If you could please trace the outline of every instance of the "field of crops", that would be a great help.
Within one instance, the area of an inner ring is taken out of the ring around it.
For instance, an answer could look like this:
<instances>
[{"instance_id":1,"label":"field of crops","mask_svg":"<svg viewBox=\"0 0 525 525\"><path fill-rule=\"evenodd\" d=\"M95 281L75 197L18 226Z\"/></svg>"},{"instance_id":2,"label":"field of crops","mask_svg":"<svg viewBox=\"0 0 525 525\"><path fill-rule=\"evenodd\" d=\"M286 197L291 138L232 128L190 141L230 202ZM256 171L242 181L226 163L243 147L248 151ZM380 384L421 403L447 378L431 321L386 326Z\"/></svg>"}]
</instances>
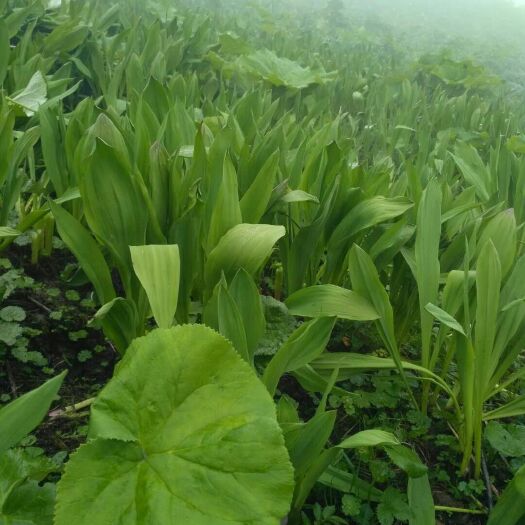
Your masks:
<instances>
[{"instance_id":1,"label":"field of crops","mask_svg":"<svg viewBox=\"0 0 525 525\"><path fill-rule=\"evenodd\" d=\"M0 0L0 525L525 525L525 9L506 2L444 0L445 12L427 1L289 0L282 2L230 0ZM469 4L480 21L469 26Z\"/></svg>"}]
</instances>

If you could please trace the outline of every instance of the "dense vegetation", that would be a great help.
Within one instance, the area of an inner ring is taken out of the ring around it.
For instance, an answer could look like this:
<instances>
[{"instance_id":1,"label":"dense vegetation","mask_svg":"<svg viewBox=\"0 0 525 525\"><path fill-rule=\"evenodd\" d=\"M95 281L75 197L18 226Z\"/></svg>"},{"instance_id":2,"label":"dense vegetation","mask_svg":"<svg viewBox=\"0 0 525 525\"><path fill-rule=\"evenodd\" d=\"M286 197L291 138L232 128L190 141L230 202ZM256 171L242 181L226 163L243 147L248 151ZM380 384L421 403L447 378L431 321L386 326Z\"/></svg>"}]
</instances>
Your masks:
<instances>
[{"instance_id":1,"label":"dense vegetation","mask_svg":"<svg viewBox=\"0 0 525 525\"><path fill-rule=\"evenodd\" d=\"M183 525L460 524L518 525L525 523L525 366L522 342L525 335L525 47L521 41L525 10L505 2L443 2L440 8L423 0L367 3L356 1L283 2L95 0L0 0L0 507L0 525Z\"/></svg>"}]
</instances>

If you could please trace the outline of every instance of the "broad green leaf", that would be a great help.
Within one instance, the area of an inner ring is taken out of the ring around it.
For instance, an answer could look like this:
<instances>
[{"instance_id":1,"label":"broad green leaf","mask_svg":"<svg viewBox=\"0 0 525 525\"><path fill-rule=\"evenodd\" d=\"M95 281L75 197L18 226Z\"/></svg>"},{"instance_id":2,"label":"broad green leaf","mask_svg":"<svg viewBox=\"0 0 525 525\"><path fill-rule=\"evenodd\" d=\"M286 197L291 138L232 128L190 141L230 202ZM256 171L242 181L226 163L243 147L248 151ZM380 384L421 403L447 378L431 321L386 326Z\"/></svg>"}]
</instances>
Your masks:
<instances>
[{"instance_id":1,"label":"broad green leaf","mask_svg":"<svg viewBox=\"0 0 525 525\"><path fill-rule=\"evenodd\" d=\"M476 365L477 383L481 389L486 389L492 372L498 364L492 361L492 355L497 325L501 280L501 266L497 252L493 243L490 239L484 246L479 254L476 273L476 295L477 301L474 345L476 356Z\"/></svg>"},{"instance_id":2,"label":"broad green leaf","mask_svg":"<svg viewBox=\"0 0 525 525\"><path fill-rule=\"evenodd\" d=\"M430 360L430 347L432 331L433 317L424 307L429 303L437 304L440 274L439 248L441 233L441 208L442 194L438 180L432 179L424 191L419 206L417 217L417 227L415 249L416 277L419 295L422 345L422 365L428 368Z\"/></svg>"},{"instance_id":3,"label":"broad green leaf","mask_svg":"<svg viewBox=\"0 0 525 525\"><path fill-rule=\"evenodd\" d=\"M180 276L180 262L179 247L175 245L148 245L144 246L130 246L131 258L134 270L146 293L157 324L160 328L168 328L172 326L177 308Z\"/></svg>"},{"instance_id":4,"label":"broad green leaf","mask_svg":"<svg viewBox=\"0 0 525 525\"><path fill-rule=\"evenodd\" d=\"M57 196L62 196L66 190L69 184L68 175L65 163L65 156L63 155L60 130L58 119L56 112L45 107L41 107L39 114L42 152L46 168L46 172L52 183Z\"/></svg>"},{"instance_id":5,"label":"broad green leaf","mask_svg":"<svg viewBox=\"0 0 525 525\"><path fill-rule=\"evenodd\" d=\"M293 488L293 474L282 435L276 420L274 403L252 370L225 339L211 329L197 325L187 325L168 329L158 329L132 343L113 377L93 404L89 435L91 439L73 455L58 486L55 525L119 523L123 525L142 523L180 523L195 525L229 525L251 523L255 525L277 525L288 512Z\"/></svg>"},{"instance_id":6,"label":"broad green leaf","mask_svg":"<svg viewBox=\"0 0 525 525\"><path fill-rule=\"evenodd\" d=\"M41 485L35 481L27 482L18 487L11 493L0 514L0 523L3 525L52 525L53 521L55 494L55 486L51 483L46 483Z\"/></svg>"},{"instance_id":7,"label":"broad green leaf","mask_svg":"<svg viewBox=\"0 0 525 525\"><path fill-rule=\"evenodd\" d=\"M337 226L331 236L329 242L329 248L340 246L361 231L375 225L395 218L403 214L413 207L413 203L404 197L398 197L389 199L381 196L377 196L370 199L365 200L353 207Z\"/></svg>"},{"instance_id":8,"label":"broad green leaf","mask_svg":"<svg viewBox=\"0 0 525 525\"><path fill-rule=\"evenodd\" d=\"M492 194L494 181L498 179L492 177L490 172L481 159L476 149L472 146L464 142L460 142L455 148L453 157L463 176L468 183L474 187L479 198L483 201L489 201Z\"/></svg>"},{"instance_id":9,"label":"broad green leaf","mask_svg":"<svg viewBox=\"0 0 525 525\"><path fill-rule=\"evenodd\" d=\"M356 293L341 287L327 284L329 285L319 285L301 289L290 296L285 303L292 314L305 317L338 317L344 319L364 321L378 319L380 316L371 303Z\"/></svg>"},{"instance_id":10,"label":"broad green leaf","mask_svg":"<svg viewBox=\"0 0 525 525\"><path fill-rule=\"evenodd\" d=\"M245 327L240 311L237 305L226 287L221 285L218 291L217 303L218 321L219 332L231 342L233 346L241 356L247 362L251 365L253 362L252 356L249 354L248 349Z\"/></svg>"},{"instance_id":11,"label":"broad green leaf","mask_svg":"<svg viewBox=\"0 0 525 525\"><path fill-rule=\"evenodd\" d=\"M253 357L258 344L264 334L266 326L264 311L260 294L253 278L242 268L237 271L228 289L230 294L237 306L245 329L248 354Z\"/></svg>"},{"instance_id":12,"label":"broad green leaf","mask_svg":"<svg viewBox=\"0 0 525 525\"><path fill-rule=\"evenodd\" d=\"M353 288L358 293L370 302L379 315L379 318L376 323L379 333L396 365L408 389L410 390L401 362L401 356L398 347L395 334L393 312L388 295L384 287L379 278L377 270L372 260L368 254L358 246L354 245L349 254L349 270Z\"/></svg>"},{"instance_id":13,"label":"broad green leaf","mask_svg":"<svg viewBox=\"0 0 525 525\"><path fill-rule=\"evenodd\" d=\"M120 148L111 147L101 140L97 138L95 150L84 164L84 171L79 182L86 218L91 229L97 238L110 249L117 262L119 269L124 275L124 286L128 289L130 285L131 273L131 262L129 246L141 246L145 244L148 219L147 207L134 175L130 170L130 165Z\"/></svg>"},{"instance_id":14,"label":"broad green leaf","mask_svg":"<svg viewBox=\"0 0 525 525\"><path fill-rule=\"evenodd\" d=\"M395 257L402 247L406 245L412 238L416 230L414 226L406 225L406 220L402 219L396 223L391 225L387 225L384 232L379 238L371 247L369 251L369 255L380 271Z\"/></svg>"},{"instance_id":15,"label":"broad green leaf","mask_svg":"<svg viewBox=\"0 0 525 525\"><path fill-rule=\"evenodd\" d=\"M3 84L6 75L9 62L10 52L10 42L8 29L4 20L2 19L0 22L0 88Z\"/></svg>"},{"instance_id":16,"label":"broad green leaf","mask_svg":"<svg viewBox=\"0 0 525 525\"><path fill-rule=\"evenodd\" d=\"M433 497L427 474L417 478L413 477L409 477L407 495L411 513L409 520L409 525L433 525L436 523Z\"/></svg>"},{"instance_id":17,"label":"broad green leaf","mask_svg":"<svg viewBox=\"0 0 525 525\"><path fill-rule=\"evenodd\" d=\"M226 274L227 279L231 279L239 268L244 268L248 274L252 275L256 274L270 255L275 243L286 234L284 227L264 224L240 224L235 226L224 235L209 255L205 267L205 277L208 287L213 287L219 279L222 271Z\"/></svg>"},{"instance_id":18,"label":"broad green leaf","mask_svg":"<svg viewBox=\"0 0 525 525\"><path fill-rule=\"evenodd\" d=\"M82 44L89 34L89 29L86 25L79 24L74 19L56 26L54 30L44 39L44 51L48 56L58 52L65 53L71 52Z\"/></svg>"},{"instance_id":19,"label":"broad green leaf","mask_svg":"<svg viewBox=\"0 0 525 525\"><path fill-rule=\"evenodd\" d=\"M47 98L47 88L45 80L41 72L37 71L31 78L28 84L20 93L9 99L13 103L21 108L27 116L32 116L38 111L39 107L45 103Z\"/></svg>"},{"instance_id":20,"label":"broad green leaf","mask_svg":"<svg viewBox=\"0 0 525 525\"><path fill-rule=\"evenodd\" d=\"M112 282L110 271L98 244L80 222L72 215L63 208L50 200L49 205L55 219L58 232L63 241L75 256L86 275L93 285L100 303L104 304L111 301L115 298L115 291Z\"/></svg>"},{"instance_id":21,"label":"broad green leaf","mask_svg":"<svg viewBox=\"0 0 525 525\"><path fill-rule=\"evenodd\" d=\"M323 451L334 428L337 412L331 411L317 414L304 424L294 425L284 427L286 444L293 465L295 470L295 479L298 480L302 477Z\"/></svg>"},{"instance_id":22,"label":"broad green leaf","mask_svg":"<svg viewBox=\"0 0 525 525\"><path fill-rule=\"evenodd\" d=\"M264 80L276 86L283 86L295 89L303 89L312 84L324 84L334 79L335 72L327 74L323 69L313 70L308 67L303 67L299 64L287 58L277 56L271 51L267 49L262 49L248 55L244 55L239 58L236 63L237 68L241 71L245 71L256 77Z\"/></svg>"},{"instance_id":23,"label":"broad green leaf","mask_svg":"<svg viewBox=\"0 0 525 525\"><path fill-rule=\"evenodd\" d=\"M429 303L424 307L429 313L439 321L464 336L466 336L463 328L455 318L446 312L446 311L431 303Z\"/></svg>"},{"instance_id":24,"label":"broad green leaf","mask_svg":"<svg viewBox=\"0 0 525 525\"><path fill-rule=\"evenodd\" d=\"M525 466L522 466L515 475L499 498L497 503L491 512L488 520L487 525L520 525L523 521L525 514Z\"/></svg>"},{"instance_id":25,"label":"broad green leaf","mask_svg":"<svg viewBox=\"0 0 525 525\"><path fill-rule=\"evenodd\" d=\"M303 506L315 484L330 465L336 462L342 451L334 447L322 451L316 458L315 458L304 472L300 476L296 481L296 485L293 500L293 510L299 512Z\"/></svg>"},{"instance_id":26,"label":"broad green leaf","mask_svg":"<svg viewBox=\"0 0 525 525\"><path fill-rule=\"evenodd\" d=\"M12 448L0 455L0 470L1 474L0 481L0 525L52 525L55 499L55 485L51 483L42 483L49 475L58 473L60 469L58 463L43 455L38 454L38 449L30 447Z\"/></svg>"},{"instance_id":27,"label":"broad green leaf","mask_svg":"<svg viewBox=\"0 0 525 525\"><path fill-rule=\"evenodd\" d=\"M525 317L525 302L521 301L525 294L525 257L521 256L516 262L501 291L500 305L501 309L498 318L498 323L496 337L494 343L493 354L493 364L499 363L491 379L493 385L499 382L502 377L508 372L509 368L513 365L517 354L508 351L509 345L520 329L522 328ZM521 351L521 346L517 351Z\"/></svg>"},{"instance_id":28,"label":"broad green leaf","mask_svg":"<svg viewBox=\"0 0 525 525\"><path fill-rule=\"evenodd\" d=\"M212 251L224 236L233 228L242 222L242 215L239 201L237 175L234 167L228 155L224 158L222 178L218 191L214 201L210 219L209 229L207 233L207 250Z\"/></svg>"},{"instance_id":29,"label":"broad green leaf","mask_svg":"<svg viewBox=\"0 0 525 525\"><path fill-rule=\"evenodd\" d=\"M288 339L271 360L265 369L262 380L273 396L279 380L284 373L296 370L308 364L322 353L325 349L329 341L335 322L335 318L327 317L321 317L302 324Z\"/></svg>"},{"instance_id":30,"label":"broad green leaf","mask_svg":"<svg viewBox=\"0 0 525 525\"><path fill-rule=\"evenodd\" d=\"M389 445L400 445L398 439L393 434L380 430L372 429L359 432L342 441L338 446L339 448L349 449L365 447L371 447Z\"/></svg>"},{"instance_id":31,"label":"broad green leaf","mask_svg":"<svg viewBox=\"0 0 525 525\"><path fill-rule=\"evenodd\" d=\"M259 223L267 208L272 192L277 173L279 158L279 151L275 151L267 160L248 189L243 196L240 203L242 218L245 223Z\"/></svg>"},{"instance_id":32,"label":"broad green leaf","mask_svg":"<svg viewBox=\"0 0 525 525\"><path fill-rule=\"evenodd\" d=\"M488 240L492 241L500 259L502 276L503 279L514 264L517 248L517 231L516 220L513 209L508 209L499 213L488 222L483 231L478 242L479 254Z\"/></svg>"},{"instance_id":33,"label":"broad green leaf","mask_svg":"<svg viewBox=\"0 0 525 525\"><path fill-rule=\"evenodd\" d=\"M65 370L59 375L49 380L39 387L21 396L0 409L0 454L19 443L25 436L35 429L45 416L50 406L58 392L66 374Z\"/></svg>"},{"instance_id":34,"label":"broad green leaf","mask_svg":"<svg viewBox=\"0 0 525 525\"><path fill-rule=\"evenodd\" d=\"M319 200L316 196L306 192L302 190L291 190L286 193L280 198L281 201L288 204L302 202L310 202L319 204Z\"/></svg>"}]
</instances>

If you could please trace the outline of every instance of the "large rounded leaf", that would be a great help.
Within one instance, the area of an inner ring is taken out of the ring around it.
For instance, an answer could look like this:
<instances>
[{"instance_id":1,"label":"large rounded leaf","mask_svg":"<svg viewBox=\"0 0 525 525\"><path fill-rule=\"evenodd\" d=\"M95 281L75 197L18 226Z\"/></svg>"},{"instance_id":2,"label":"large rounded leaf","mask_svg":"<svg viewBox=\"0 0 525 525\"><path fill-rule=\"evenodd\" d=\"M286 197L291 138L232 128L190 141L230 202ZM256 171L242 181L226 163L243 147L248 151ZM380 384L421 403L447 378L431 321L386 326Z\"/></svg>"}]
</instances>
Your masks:
<instances>
[{"instance_id":1,"label":"large rounded leaf","mask_svg":"<svg viewBox=\"0 0 525 525\"><path fill-rule=\"evenodd\" d=\"M293 474L280 429L276 421L274 404L264 386L227 340L209 328L195 324L168 329L159 329L133 342L119 366L115 376L101 393L93 405L90 432L91 440L73 456L58 487L56 525L115 525L232 525L244 523L255 525L277 525L287 513L293 490Z\"/></svg>"}]
</instances>

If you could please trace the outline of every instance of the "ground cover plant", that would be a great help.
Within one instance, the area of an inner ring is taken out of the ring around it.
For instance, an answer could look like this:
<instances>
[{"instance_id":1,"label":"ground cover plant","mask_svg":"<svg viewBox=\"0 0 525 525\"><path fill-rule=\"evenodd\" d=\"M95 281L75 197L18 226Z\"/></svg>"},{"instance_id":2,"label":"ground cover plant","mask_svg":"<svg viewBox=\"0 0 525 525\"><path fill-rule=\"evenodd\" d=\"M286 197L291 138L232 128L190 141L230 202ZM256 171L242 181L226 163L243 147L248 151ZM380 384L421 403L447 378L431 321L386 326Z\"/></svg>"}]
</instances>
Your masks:
<instances>
[{"instance_id":1,"label":"ground cover plant","mask_svg":"<svg viewBox=\"0 0 525 525\"><path fill-rule=\"evenodd\" d=\"M369 4L355 0L302 2L143 0L2 0L0 10L0 525L218 524L464 524L519 525L525 518L525 367L522 343L525 332L525 49L520 38L525 8L488 1L436 7L422 1ZM487 39L500 26L501 40L489 46Z\"/></svg>"}]
</instances>

